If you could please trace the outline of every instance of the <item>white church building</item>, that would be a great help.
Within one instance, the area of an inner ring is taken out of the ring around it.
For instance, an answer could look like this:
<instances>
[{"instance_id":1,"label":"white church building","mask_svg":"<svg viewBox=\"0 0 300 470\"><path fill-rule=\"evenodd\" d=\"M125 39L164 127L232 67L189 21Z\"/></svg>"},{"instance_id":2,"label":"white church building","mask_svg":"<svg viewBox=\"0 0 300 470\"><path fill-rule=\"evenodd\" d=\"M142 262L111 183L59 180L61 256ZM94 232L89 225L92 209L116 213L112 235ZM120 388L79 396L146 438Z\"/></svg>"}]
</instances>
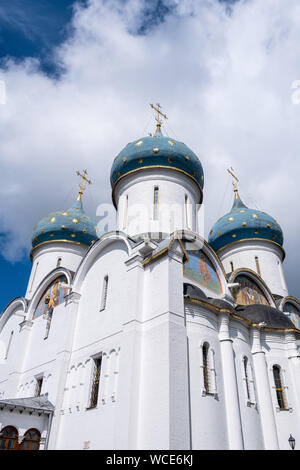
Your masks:
<instances>
[{"instance_id":1,"label":"white church building","mask_svg":"<svg viewBox=\"0 0 300 470\"><path fill-rule=\"evenodd\" d=\"M206 242L200 234L198 211L202 204L204 181L202 165L195 153L184 144L162 134L159 106L156 133L130 142L114 160L111 171L112 199L117 215L116 231L97 231L97 222L84 213L82 197L88 174L84 172L77 199L71 208L50 213L34 227L31 252L32 268L25 296L13 299L0 315L0 449L172 449L290 449L290 444L300 445L300 300L289 295L283 271L284 252L282 229L269 214L248 207L242 202L234 179L234 200L232 209L215 223Z\"/></svg>"}]
</instances>

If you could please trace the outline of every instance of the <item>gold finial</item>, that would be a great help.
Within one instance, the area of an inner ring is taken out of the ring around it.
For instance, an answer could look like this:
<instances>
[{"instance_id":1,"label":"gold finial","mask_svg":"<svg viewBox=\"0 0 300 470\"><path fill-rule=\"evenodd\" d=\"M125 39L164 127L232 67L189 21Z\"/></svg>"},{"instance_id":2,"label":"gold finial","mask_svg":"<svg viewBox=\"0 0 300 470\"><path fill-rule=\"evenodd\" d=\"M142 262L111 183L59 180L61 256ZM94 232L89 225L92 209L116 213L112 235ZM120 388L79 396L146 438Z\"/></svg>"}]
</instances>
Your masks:
<instances>
[{"instance_id":1,"label":"gold finial","mask_svg":"<svg viewBox=\"0 0 300 470\"><path fill-rule=\"evenodd\" d=\"M239 197L237 185L237 182L239 182L239 180L236 176L232 167L231 166L228 170L227 168L228 173L232 176L233 180L232 182L234 190L235 198L236 199L240 198Z\"/></svg>"},{"instance_id":2,"label":"gold finial","mask_svg":"<svg viewBox=\"0 0 300 470\"><path fill-rule=\"evenodd\" d=\"M78 201L82 201L82 197L83 193L86 188L86 183L91 184L92 184L92 181L87 179L87 170L83 170L83 174L82 174L78 171L75 173L82 178L82 180L79 186L80 189L79 192L77 199Z\"/></svg>"},{"instance_id":3,"label":"gold finial","mask_svg":"<svg viewBox=\"0 0 300 470\"><path fill-rule=\"evenodd\" d=\"M151 108L155 110L157 113L157 117L155 118L157 122L156 132L161 132L161 124L162 126L161 116L166 119L168 119L166 115L161 112L161 106L158 102L156 105L158 107L156 107L152 104L150 104Z\"/></svg>"}]
</instances>

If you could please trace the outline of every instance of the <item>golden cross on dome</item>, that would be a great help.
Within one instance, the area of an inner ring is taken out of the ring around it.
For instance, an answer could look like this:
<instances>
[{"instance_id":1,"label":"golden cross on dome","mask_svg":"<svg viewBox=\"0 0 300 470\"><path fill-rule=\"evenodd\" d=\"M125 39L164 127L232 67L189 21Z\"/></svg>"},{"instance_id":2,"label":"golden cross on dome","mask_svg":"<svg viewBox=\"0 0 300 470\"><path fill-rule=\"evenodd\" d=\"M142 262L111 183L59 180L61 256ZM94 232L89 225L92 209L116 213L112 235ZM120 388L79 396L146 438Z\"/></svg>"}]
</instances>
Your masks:
<instances>
[{"instance_id":1,"label":"golden cross on dome","mask_svg":"<svg viewBox=\"0 0 300 470\"><path fill-rule=\"evenodd\" d=\"M232 182L234 190L236 200L239 196L238 193L237 182L239 182L239 180L236 175L235 176L234 170L231 166L228 170L227 168L228 173L232 176L233 180Z\"/></svg>"},{"instance_id":2,"label":"golden cross on dome","mask_svg":"<svg viewBox=\"0 0 300 470\"><path fill-rule=\"evenodd\" d=\"M157 117L155 118L157 122L157 125L156 132L161 132L161 124L162 126L161 115L164 119L168 119L166 115L161 112L161 106L158 102L155 107L153 104L150 104L151 108L155 110L157 113Z\"/></svg>"},{"instance_id":3,"label":"golden cross on dome","mask_svg":"<svg viewBox=\"0 0 300 470\"><path fill-rule=\"evenodd\" d=\"M78 201L82 201L82 197L83 193L86 188L86 183L91 184L92 184L92 181L87 179L87 170L83 170L83 174L82 174L78 171L75 173L82 178L82 180L79 186L80 189L79 192L77 199Z\"/></svg>"}]
</instances>

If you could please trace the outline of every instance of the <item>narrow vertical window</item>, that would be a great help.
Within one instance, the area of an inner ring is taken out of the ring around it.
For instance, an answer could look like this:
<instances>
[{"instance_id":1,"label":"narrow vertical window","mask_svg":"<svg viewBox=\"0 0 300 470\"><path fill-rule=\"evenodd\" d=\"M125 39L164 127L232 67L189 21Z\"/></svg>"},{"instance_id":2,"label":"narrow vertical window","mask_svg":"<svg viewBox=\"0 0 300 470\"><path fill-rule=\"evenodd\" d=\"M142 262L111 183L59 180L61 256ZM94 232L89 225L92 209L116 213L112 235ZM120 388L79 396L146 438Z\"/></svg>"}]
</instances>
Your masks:
<instances>
[{"instance_id":1,"label":"narrow vertical window","mask_svg":"<svg viewBox=\"0 0 300 470\"><path fill-rule=\"evenodd\" d=\"M3 359L7 359L11 345L11 344L13 337L14 332L12 331L11 331L9 340L6 350L5 358Z\"/></svg>"},{"instance_id":2,"label":"narrow vertical window","mask_svg":"<svg viewBox=\"0 0 300 470\"><path fill-rule=\"evenodd\" d=\"M188 197L189 196L185 195L185 227L188 228L189 228L189 224L188 211Z\"/></svg>"},{"instance_id":3,"label":"narrow vertical window","mask_svg":"<svg viewBox=\"0 0 300 470\"><path fill-rule=\"evenodd\" d=\"M280 409L281 410L282 410L286 409L286 405L285 401L283 385L282 386L282 381L280 367L278 366L273 366L273 372L275 387L278 405Z\"/></svg>"},{"instance_id":4,"label":"narrow vertical window","mask_svg":"<svg viewBox=\"0 0 300 470\"><path fill-rule=\"evenodd\" d=\"M108 285L108 276L107 274L104 278L103 282L102 293L101 304L100 311L101 311L105 310L106 306L107 299Z\"/></svg>"},{"instance_id":5,"label":"narrow vertical window","mask_svg":"<svg viewBox=\"0 0 300 470\"><path fill-rule=\"evenodd\" d=\"M57 266L55 267L59 268L61 265L62 258L60 256L57 261Z\"/></svg>"},{"instance_id":6,"label":"narrow vertical window","mask_svg":"<svg viewBox=\"0 0 300 470\"><path fill-rule=\"evenodd\" d=\"M256 266L256 270L259 276L261 275L259 260L259 259L256 255L255 260Z\"/></svg>"},{"instance_id":7,"label":"narrow vertical window","mask_svg":"<svg viewBox=\"0 0 300 470\"><path fill-rule=\"evenodd\" d=\"M37 379L36 378L37 383L36 386L36 390L35 397L39 397L41 396L41 392L43 383L43 379L42 377Z\"/></svg>"},{"instance_id":8,"label":"narrow vertical window","mask_svg":"<svg viewBox=\"0 0 300 470\"><path fill-rule=\"evenodd\" d=\"M37 270L39 263L40 262L36 262L36 263L33 274L32 275L32 279L30 284L30 288L29 292L33 291L32 290L33 285L35 278Z\"/></svg>"},{"instance_id":9,"label":"narrow vertical window","mask_svg":"<svg viewBox=\"0 0 300 470\"><path fill-rule=\"evenodd\" d=\"M52 305L49 309L49 306L50 298L48 297L46 297L45 301L45 305L47 305L47 310L45 314L43 315L47 322L46 325L46 327L44 339L47 339L49 335L52 319L53 311L54 309Z\"/></svg>"},{"instance_id":10,"label":"narrow vertical window","mask_svg":"<svg viewBox=\"0 0 300 470\"><path fill-rule=\"evenodd\" d=\"M208 360L208 353L209 347L208 343L204 343L202 350L203 352L203 372L204 384L204 388L206 393L210 393L209 373Z\"/></svg>"},{"instance_id":11,"label":"narrow vertical window","mask_svg":"<svg viewBox=\"0 0 300 470\"><path fill-rule=\"evenodd\" d=\"M232 272L234 271L234 267L233 262L230 262L231 273Z\"/></svg>"},{"instance_id":12,"label":"narrow vertical window","mask_svg":"<svg viewBox=\"0 0 300 470\"><path fill-rule=\"evenodd\" d=\"M245 356L243 360L244 372L245 385L247 400L249 401L251 400L250 391L249 381L248 364L248 358L246 357Z\"/></svg>"},{"instance_id":13,"label":"narrow vertical window","mask_svg":"<svg viewBox=\"0 0 300 470\"><path fill-rule=\"evenodd\" d=\"M159 189L156 185L156 187L154 187L154 201L153 214L153 218L154 220L158 220L158 213L159 195Z\"/></svg>"},{"instance_id":14,"label":"narrow vertical window","mask_svg":"<svg viewBox=\"0 0 300 470\"><path fill-rule=\"evenodd\" d=\"M124 212L123 223L123 228L124 230L127 226L128 210L128 195L126 195L125 202Z\"/></svg>"},{"instance_id":15,"label":"narrow vertical window","mask_svg":"<svg viewBox=\"0 0 300 470\"><path fill-rule=\"evenodd\" d=\"M89 408L94 408L97 406L98 400L99 389L100 381L101 365L102 361L102 357L100 357L95 359L94 360L93 375L92 379L92 383L90 401Z\"/></svg>"}]
</instances>

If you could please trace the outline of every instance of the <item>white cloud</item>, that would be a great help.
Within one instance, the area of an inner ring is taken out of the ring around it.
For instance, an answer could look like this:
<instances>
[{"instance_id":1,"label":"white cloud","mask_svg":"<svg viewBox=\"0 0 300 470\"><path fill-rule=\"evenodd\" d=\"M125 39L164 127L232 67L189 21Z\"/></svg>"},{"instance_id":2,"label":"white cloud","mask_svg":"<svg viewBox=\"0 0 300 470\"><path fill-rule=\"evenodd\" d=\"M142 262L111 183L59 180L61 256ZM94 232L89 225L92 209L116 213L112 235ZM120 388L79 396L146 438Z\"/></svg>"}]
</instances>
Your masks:
<instances>
[{"instance_id":1,"label":"white cloud","mask_svg":"<svg viewBox=\"0 0 300 470\"><path fill-rule=\"evenodd\" d=\"M225 11L225 6L214 0L165 0L165 5L173 8L163 22L143 35L133 34L141 28L147 1L130 0L126 3L116 0L91 0L87 9L78 8L74 16L72 37L56 51L57 60L65 71L57 81L42 74L37 61L28 59L18 65L11 60L0 71L0 79L6 82L6 105L0 107L0 154L2 181L1 186L0 231L8 233L2 242L1 251L10 261L28 253L32 228L38 220L49 212L70 207L75 196L77 182L74 170L87 168L94 183L86 195L85 208L94 215L97 203L110 201L109 175L113 157L130 141L146 134L153 129L152 113L147 103L160 101L169 117L167 131L188 145L201 157L205 173L205 199L206 235L216 219L231 207L232 196L226 168L233 165L241 181L241 192L250 206L256 203L260 209L270 213L280 222L284 231L287 256L285 269L292 292L300 297L297 281L300 258L297 247L297 234L300 224L298 214L299 189L300 105L292 104L293 82L300 79L298 48L300 40L300 6L298 0L254 0L236 2L229 16Z\"/></svg>"}]
</instances>

